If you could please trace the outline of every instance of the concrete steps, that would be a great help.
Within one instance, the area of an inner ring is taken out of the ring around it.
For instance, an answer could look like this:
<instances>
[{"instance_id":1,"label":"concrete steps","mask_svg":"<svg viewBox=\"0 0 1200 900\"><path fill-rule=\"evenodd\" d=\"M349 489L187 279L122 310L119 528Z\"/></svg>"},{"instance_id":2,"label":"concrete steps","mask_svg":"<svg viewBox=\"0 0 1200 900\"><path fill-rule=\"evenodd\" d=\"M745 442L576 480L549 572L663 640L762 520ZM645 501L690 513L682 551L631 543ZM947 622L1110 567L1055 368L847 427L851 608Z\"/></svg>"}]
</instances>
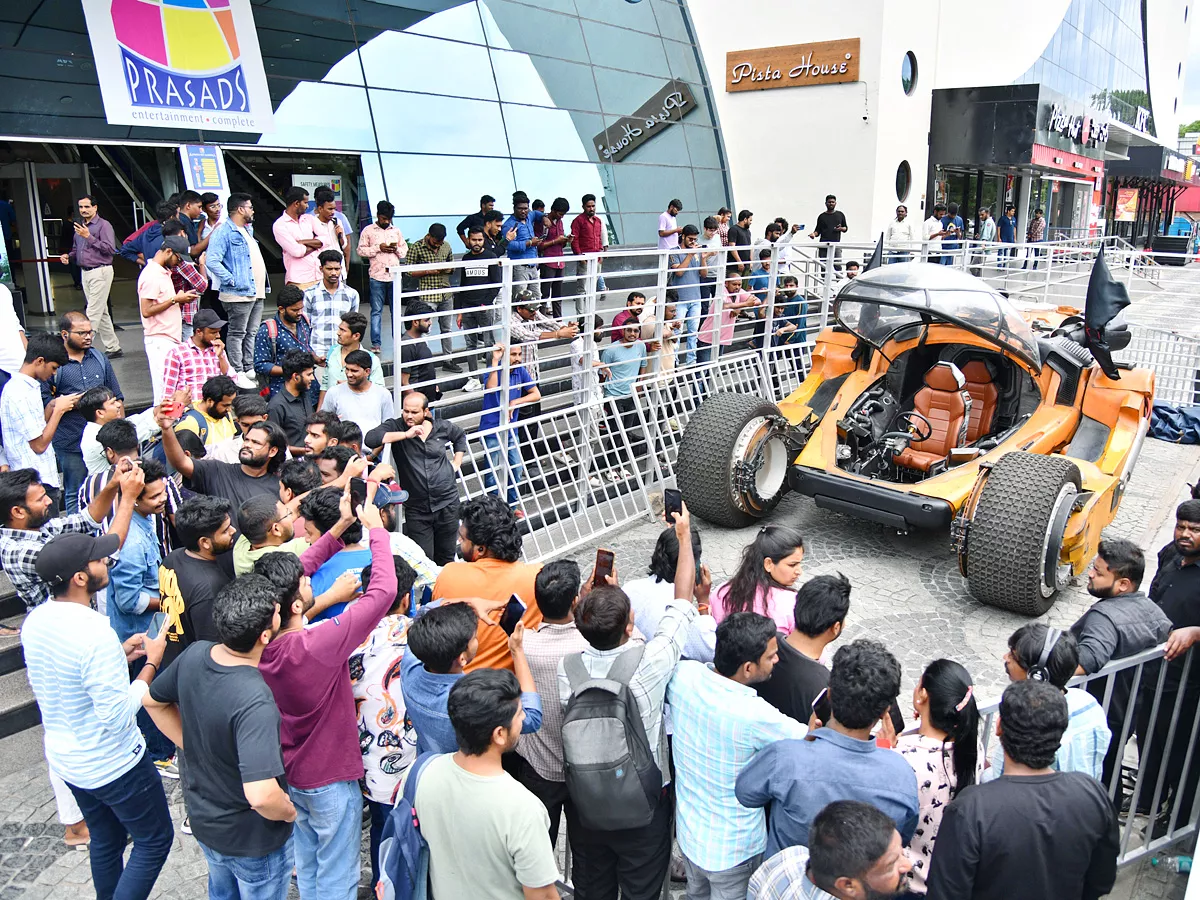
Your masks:
<instances>
[{"instance_id":1,"label":"concrete steps","mask_svg":"<svg viewBox=\"0 0 1200 900\"><path fill-rule=\"evenodd\" d=\"M27 679L24 658L19 636L0 636L0 739L7 737L40 724L40 713ZM24 605L18 598L7 577L0 573L0 624L12 627L19 627L23 621L26 613Z\"/></svg>"}]
</instances>

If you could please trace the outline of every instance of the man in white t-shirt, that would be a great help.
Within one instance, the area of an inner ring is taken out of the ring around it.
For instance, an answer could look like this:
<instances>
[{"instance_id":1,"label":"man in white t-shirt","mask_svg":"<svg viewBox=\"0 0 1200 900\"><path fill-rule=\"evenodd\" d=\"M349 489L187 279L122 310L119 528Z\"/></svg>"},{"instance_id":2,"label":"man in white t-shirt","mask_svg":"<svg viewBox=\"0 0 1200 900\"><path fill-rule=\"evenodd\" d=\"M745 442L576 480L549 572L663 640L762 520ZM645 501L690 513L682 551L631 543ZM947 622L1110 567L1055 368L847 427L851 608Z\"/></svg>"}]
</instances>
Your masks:
<instances>
[{"instance_id":1,"label":"man in white t-shirt","mask_svg":"<svg viewBox=\"0 0 1200 900\"><path fill-rule=\"evenodd\" d=\"M924 238L926 242L926 251L925 260L932 263L941 263L942 237L947 233L941 223L941 217L946 214L946 205L938 203L934 208L933 214L924 223Z\"/></svg>"},{"instance_id":2,"label":"man in white t-shirt","mask_svg":"<svg viewBox=\"0 0 1200 900\"><path fill-rule=\"evenodd\" d=\"M343 420L356 422L365 434L377 427L385 420L394 417L394 409L391 393L384 387L369 380L373 362L369 354L361 349L349 353L344 360L344 373L346 381L335 385L326 392L321 408L337 415Z\"/></svg>"},{"instance_id":3,"label":"man in white t-shirt","mask_svg":"<svg viewBox=\"0 0 1200 900\"><path fill-rule=\"evenodd\" d=\"M450 898L486 897L495 900L559 900L556 884L559 874L549 836L549 818L543 802L503 770L501 756L518 745L525 716L518 681L510 670L482 669L463 675L450 690L447 706L459 751L434 757L418 771L414 807L419 811L422 835L429 844L432 896ZM421 761L408 770L411 778ZM520 640L520 624L512 639Z\"/></svg>"},{"instance_id":4,"label":"man in white t-shirt","mask_svg":"<svg viewBox=\"0 0 1200 900\"><path fill-rule=\"evenodd\" d=\"M679 235L683 229L677 225L677 216L683 208L681 201L673 198L669 203L666 212L659 215L658 234L658 250L675 249L679 247Z\"/></svg>"},{"instance_id":5,"label":"man in white t-shirt","mask_svg":"<svg viewBox=\"0 0 1200 900\"><path fill-rule=\"evenodd\" d=\"M0 282L0 370L10 376L18 371L23 363L27 343L24 329L15 312L14 298L8 287Z\"/></svg>"},{"instance_id":6,"label":"man in white t-shirt","mask_svg":"<svg viewBox=\"0 0 1200 900\"><path fill-rule=\"evenodd\" d=\"M907 208L903 203L896 208L896 218L887 226L884 243L888 262L900 262L907 261L910 257L910 251L918 245L922 237L922 230L913 219L909 219Z\"/></svg>"}]
</instances>

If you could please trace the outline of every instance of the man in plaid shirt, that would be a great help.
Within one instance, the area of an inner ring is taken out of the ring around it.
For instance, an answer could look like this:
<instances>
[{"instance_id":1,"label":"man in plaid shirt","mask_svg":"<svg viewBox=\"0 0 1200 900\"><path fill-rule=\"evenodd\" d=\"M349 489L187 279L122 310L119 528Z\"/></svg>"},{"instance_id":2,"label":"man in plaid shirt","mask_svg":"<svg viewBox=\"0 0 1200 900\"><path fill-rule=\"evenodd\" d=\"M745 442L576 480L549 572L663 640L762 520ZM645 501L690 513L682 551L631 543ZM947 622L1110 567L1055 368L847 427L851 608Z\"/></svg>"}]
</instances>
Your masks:
<instances>
[{"instance_id":1,"label":"man in plaid shirt","mask_svg":"<svg viewBox=\"0 0 1200 900\"><path fill-rule=\"evenodd\" d=\"M318 255L321 268L322 281L306 290L304 296L304 314L311 328L310 337L312 352L319 366L324 366L331 348L336 344L336 336L342 313L358 309L360 301L358 291L342 282L342 254L336 250L325 250Z\"/></svg>"},{"instance_id":2,"label":"man in plaid shirt","mask_svg":"<svg viewBox=\"0 0 1200 900\"><path fill-rule=\"evenodd\" d=\"M210 281L189 255L182 255L178 265L170 270L173 285L178 292L196 291L198 295L203 294L208 288ZM193 330L193 320L201 302L198 297L180 305L183 320L182 340L186 342L191 337ZM185 234L185 229L182 223L177 219L168 221L163 227L164 237L173 234Z\"/></svg>"},{"instance_id":3,"label":"man in plaid shirt","mask_svg":"<svg viewBox=\"0 0 1200 900\"><path fill-rule=\"evenodd\" d=\"M443 354L447 357L452 353L450 333L453 327L453 296L442 292L449 288L449 276L453 269L444 265L451 261L452 255L449 245L445 243L446 227L440 223L432 223L423 239L409 245L406 260L408 265L436 264L434 267L409 274L418 278L421 294L416 298L445 315L433 317L439 329ZM443 369L453 373L462 372L461 367L448 358L442 362Z\"/></svg>"},{"instance_id":4,"label":"man in plaid shirt","mask_svg":"<svg viewBox=\"0 0 1200 900\"><path fill-rule=\"evenodd\" d=\"M141 468L131 465L101 489L92 503L83 511L69 516L53 518L54 502L34 469L22 469L0 473L0 565L28 610L50 599L50 588L35 570L36 559L42 548L54 537L63 533L98 533L100 521L109 514L119 490L124 488L127 501L120 504L109 532L118 535L123 543L127 535L135 502L144 483Z\"/></svg>"},{"instance_id":5,"label":"man in plaid shirt","mask_svg":"<svg viewBox=\"0 0 1200 900\"><path fill-rule=\"evenodd\" d=\"M213 376L228 374L229 367L223 343L220 339L220 330L226 323L211 308L197 311L194 318L195 328L192 335L169 351L165 360L164 397L173 397L176 391L187 390L195 403L202 399L203 385Z\"/></svg>"}]
</instances>

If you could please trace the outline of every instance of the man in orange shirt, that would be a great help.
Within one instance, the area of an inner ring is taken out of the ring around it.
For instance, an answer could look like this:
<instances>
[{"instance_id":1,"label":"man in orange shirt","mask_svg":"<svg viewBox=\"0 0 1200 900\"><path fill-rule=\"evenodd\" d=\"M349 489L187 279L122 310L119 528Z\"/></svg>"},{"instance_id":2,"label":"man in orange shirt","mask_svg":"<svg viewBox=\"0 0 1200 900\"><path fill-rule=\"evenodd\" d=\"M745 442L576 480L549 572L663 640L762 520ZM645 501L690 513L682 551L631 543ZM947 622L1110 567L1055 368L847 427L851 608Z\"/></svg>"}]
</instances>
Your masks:
<instances>
[{"instance_id":1,"label":"man in orange shirt","mask_svg":"<svg viewBox=\"0 0 1200 900\"><path fill-rule=\"evenodd\" d=\"M521 562L522 538L520 525L513 512L500 497L485 495L462 504L458 540L459 553L463 561L450 562L443 567L434 585L432 599L455 598L480 598L494 600L506 600L515 593L527 607L521 622L532 632L542 623L542 615L534 599L534 584L540 566ZM478 651L464 671L486 668L514 668L506 634L500 629L481 621L478 630ZM492 618L498 620L499 610Z\"/></svg>"}]
</instances>

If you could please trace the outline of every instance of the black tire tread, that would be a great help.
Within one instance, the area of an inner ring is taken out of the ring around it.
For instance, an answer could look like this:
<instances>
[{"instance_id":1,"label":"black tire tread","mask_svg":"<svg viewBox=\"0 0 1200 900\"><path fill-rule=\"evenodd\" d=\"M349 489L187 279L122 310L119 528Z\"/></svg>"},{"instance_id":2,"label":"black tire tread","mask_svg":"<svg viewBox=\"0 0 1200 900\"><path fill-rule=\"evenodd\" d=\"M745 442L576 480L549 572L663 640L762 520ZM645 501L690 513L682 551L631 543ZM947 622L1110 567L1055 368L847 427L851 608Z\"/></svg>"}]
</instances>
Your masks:
<instances>
[{"instance_id":1,"label":"black tire tread","mask_svg":"<svg viewBox=\"0 0 1200 900\"><path fill-rule=\"evenodd\" d=\"M970 593L985 604L1027 615L1041 615L1053 604L1054 596L1043 598L1040 588L1043 569L1042 547L1054 503L1064 483L1071 481L1077 488L1082 484L1078 467L1068 459L1015 451L1002 456L988 476L976 507L968 538L966 569Z\"/></svg>"},{"instance_id":2,"label":"black tire tread","mask_svg":"<svg viewBox=\"0 0 1200 900\"><path fill-rule=\"evenodd\" d=\"M762 517L750 514L737 507L730 496L730 461L736 440L744 425L755 417L780 414L775 404L756 396L732 392L718 392L706 399L690 418L680 442L676 464L676 482L691 513L711 523L730 528L746 527Z\"/></svg>"}]
</instances>

